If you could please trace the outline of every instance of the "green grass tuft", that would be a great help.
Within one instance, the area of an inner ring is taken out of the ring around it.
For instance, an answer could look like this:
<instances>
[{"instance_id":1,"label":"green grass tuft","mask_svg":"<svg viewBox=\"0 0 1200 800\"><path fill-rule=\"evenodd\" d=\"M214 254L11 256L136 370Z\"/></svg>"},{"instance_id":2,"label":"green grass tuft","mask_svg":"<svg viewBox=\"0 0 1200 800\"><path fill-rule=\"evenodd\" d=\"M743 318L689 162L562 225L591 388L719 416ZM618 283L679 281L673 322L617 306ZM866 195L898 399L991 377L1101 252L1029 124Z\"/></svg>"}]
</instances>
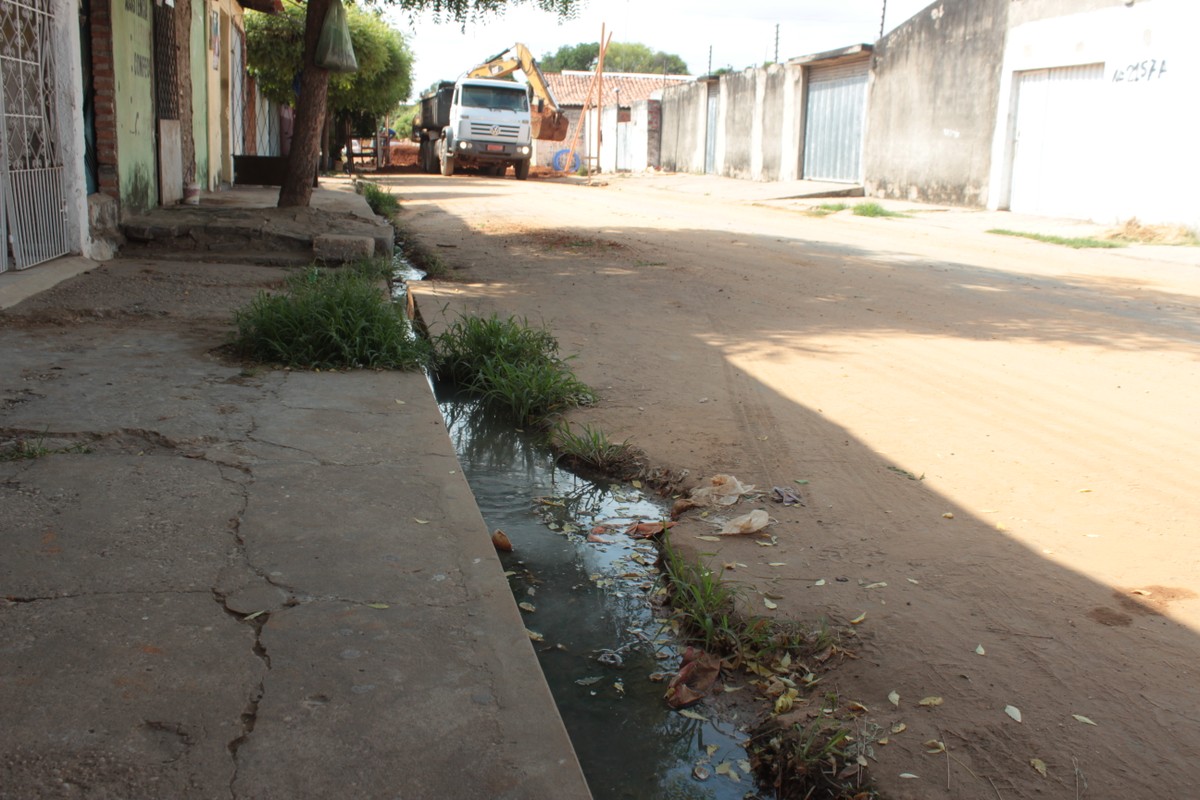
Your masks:
<instances>
[{"instance_id":1,"label":"green grass tuft","mask_svg":"<svg viewBox=\"0 0 1200 800\"><path fill-rule=\"evenodd\" d=\"M859 216L870 217L887 217L906 218L910 215L902 213L888 210L878 203L869 202L857 204L852 208L852 214Z\"/></svg>"},{"instance_id":2,"label":"green grass tuft","mask_svg":"<svg viewBox=\"0 0 1200 800\"><path fill-rule=\"evenodd\" d=\"M510 317L502 320L494 314L490 317L462 316L434 339L435 369L439 378L458 385L468 393L507 411L516 423L539 422L568 408L594 403L596 395L587 385L578 380L558 352L558 342L547 329L530 326L527 321Z\"/></svg>"},{"instance_id":3,"label":"green grass tuft","mask_svg":"<svg viewBox=\"0 0 1200 800\"><path fill-rule=\"evenodd\" d=\"M1097 239L1090 237L1080 237L1074 238L1001 229L989 229L987 233L1031 239L1037 241L1070 247L1075 249L1092 248L1104 248L1108 249L1126 247L1125 243L1118 241Z\"/></svg>"},{"instance_id":4,"label":"green grass tuft","mask_svg":"<svg viewBox=\"0 0 1200 800\"><path fill-rule=\"evenodd\" d=\"M550 444L554 451L571 466L584 467L609 475L623 475L630 471L632 464L636 459L635 450L627 440L617 443L611 441L605 433L586 424L574 431L564 422L560 422L551 433Z\"/></svg>"},{"instance_id":5,"label":"green grass tuft","mask_svg":"<svg viewBox=\"0 0 1200 800\"><path fill-rule=\"evenodd\" d=\"M812 216L825 216L845 210L851 206L845 203L824 203L817 206L809 208L806 213Z\"/></svg>"},{"instance_id":6,"label":"green grass tuft","mask_svg":"<svg viewBox=\"0 0 1200 800\"><path fill-rule=\"evenodd\" d=\"M369 263L333 270L311 267L289 278L284 292L274 294L262 292L248 305L235 312L236 333L233 348L240 356L260 362L303 368L371 368L416 369L429 363L429 345L414 335L402 309L389 300L382 288L382 276L389 272L386 264Z\"/></svg>"},{"instance_id":7,"label":"green grass tuft","mask_svg":"<svg viewBox=\"0 0 1200 800\"><path fill-rule=\"evenodd\" d=\"M389 220L400 211L400 204L398 199L388 191L384 189L377 184L372 182L363 181L358 184L359 189L374 213Z\"/></svg>"}]
</instances>

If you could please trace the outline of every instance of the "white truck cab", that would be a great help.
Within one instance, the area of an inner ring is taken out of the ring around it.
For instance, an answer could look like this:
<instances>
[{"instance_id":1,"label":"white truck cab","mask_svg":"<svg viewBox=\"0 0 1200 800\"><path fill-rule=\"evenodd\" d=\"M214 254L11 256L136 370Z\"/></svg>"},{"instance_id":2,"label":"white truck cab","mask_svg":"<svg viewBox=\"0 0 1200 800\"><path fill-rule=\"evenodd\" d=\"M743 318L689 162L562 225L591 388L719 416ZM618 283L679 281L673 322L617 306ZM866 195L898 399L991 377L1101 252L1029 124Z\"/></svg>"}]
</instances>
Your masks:
<instances>
[{"instance_id":1,"label":"white truck cab","mask_svg":"<svg viewBox=\"0 0 1200 800\"><path fill-rule=\"evenodd\" d=\"M495 175L502 175L511 163L517 179L524 180L529 174L532 153L530 100L526 84L511 81L480 78L463 78L455 83L448 124L443 128L437 150L441 174L449 176L454 173L456 166L473 166Z\"/></svg>"}]
</instances>

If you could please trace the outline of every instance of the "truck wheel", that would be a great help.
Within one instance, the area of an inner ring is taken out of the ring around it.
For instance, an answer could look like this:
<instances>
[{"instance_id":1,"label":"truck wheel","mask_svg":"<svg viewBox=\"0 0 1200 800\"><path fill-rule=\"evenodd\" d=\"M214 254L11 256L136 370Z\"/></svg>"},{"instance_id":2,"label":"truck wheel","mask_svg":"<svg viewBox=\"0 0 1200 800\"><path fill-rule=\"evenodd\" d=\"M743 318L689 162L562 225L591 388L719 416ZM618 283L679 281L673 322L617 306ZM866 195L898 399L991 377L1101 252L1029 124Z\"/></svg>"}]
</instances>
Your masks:
<instances>
[{"instance_id":1,"label":"truck wheel","mask_svg":"<svg viewBox=\"0 0 1200 800\"><path fill-rule=\"evenodd\" d=\"M526 180L529 174L531 162L528 160L523 160L515 163L514 168L515 176L517 180Z\"/></svg>"},{"instance_id":2,"label":"truck wheel","mask_svg":"<svg viewBox=\"0 0 1200 800\"><path fill-rule=\"evenodd\" d=\"M447 142L443 139L439 147L440 161L440 171L442 175L448 177L453 175L455 170L455 160L453 155L447 151Z\"/></svg>"}]
</instances>

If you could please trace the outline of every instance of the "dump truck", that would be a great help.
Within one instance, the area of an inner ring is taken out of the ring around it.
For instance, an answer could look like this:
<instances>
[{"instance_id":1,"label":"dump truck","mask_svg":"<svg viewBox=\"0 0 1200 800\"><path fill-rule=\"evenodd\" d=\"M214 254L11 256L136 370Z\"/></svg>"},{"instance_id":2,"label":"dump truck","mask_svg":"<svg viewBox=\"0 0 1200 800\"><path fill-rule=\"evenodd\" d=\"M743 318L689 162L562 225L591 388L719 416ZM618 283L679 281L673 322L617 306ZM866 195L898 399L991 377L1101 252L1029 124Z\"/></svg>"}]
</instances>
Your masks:
<instances>
[{"instance_id":1,"label":"dump truck","mask_svg":"<svg viewBox=\"0 0 1200 800\"><path fill-rule=\"evenodd\" d=\"M510 164L518 181L527 179L531 163L533 138L561 141L566 137L568 121L557 105L547 83L527 48L519 43L473 68L458 80L441 82L421 96L419 112L413 123L413 139L419 143L419 164L423 171L451 176L458 167L474 167L496 176L504 175ZM518 83L508 78L519 69L526 77L528 84Z\"/></svg>"}]
</instances>

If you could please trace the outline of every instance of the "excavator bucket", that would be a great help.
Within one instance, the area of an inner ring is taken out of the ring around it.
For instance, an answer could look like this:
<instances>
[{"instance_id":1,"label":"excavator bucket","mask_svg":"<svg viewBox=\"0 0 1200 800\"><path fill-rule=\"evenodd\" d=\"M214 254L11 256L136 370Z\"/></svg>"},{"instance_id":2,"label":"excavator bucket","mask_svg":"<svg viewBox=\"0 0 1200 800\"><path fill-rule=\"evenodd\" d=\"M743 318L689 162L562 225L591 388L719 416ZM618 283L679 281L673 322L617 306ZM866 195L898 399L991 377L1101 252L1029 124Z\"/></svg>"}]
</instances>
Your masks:
<instances>
[{"instance_id":1,"label":"excavator bucket","mask_svg":"<svg viewBox=\"0 0 1200 800\"><path fill-rule=\"evenodd\" d=\"M569 120L562 112L545 109L539 112L536 108L532 110L531 119L532 135L534 139L553 141L565 141L569 126Z\"/></svg>"}]
</instances>

